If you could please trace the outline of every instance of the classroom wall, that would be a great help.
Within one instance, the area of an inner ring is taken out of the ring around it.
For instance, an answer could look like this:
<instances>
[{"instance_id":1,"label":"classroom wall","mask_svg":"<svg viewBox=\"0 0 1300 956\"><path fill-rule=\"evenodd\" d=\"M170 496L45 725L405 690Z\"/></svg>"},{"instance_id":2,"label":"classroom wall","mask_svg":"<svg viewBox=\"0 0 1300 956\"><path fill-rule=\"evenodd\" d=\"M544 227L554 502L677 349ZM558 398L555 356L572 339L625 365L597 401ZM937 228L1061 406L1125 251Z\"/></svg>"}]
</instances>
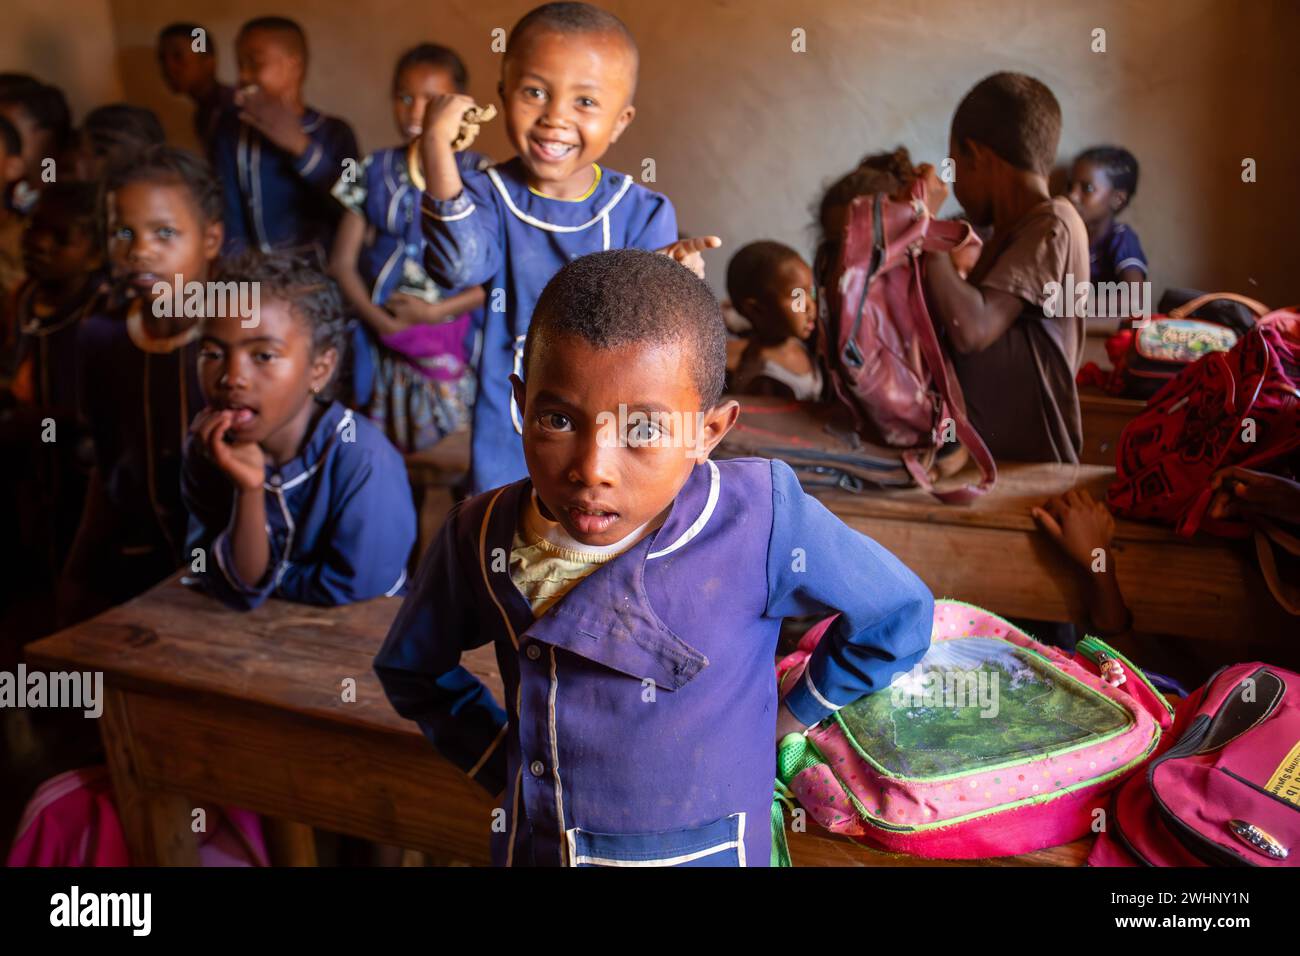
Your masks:
<instances>
[{"instance_id":1,"label":"classroom wall","mask_svg":"<svg viewBox=\"0 0 1300 956\"><path fill-rule=\"evenodd\" d=\"M64 90L75 118L97 105L120 99L122 90L116 63L116 48L109 0L5 0L0 42L0 71L29 73L60 86Z\"/></svg>"},{"instance_id":2,"label":"classroom wall","mask_svg":"<svg viewBox=\"0 0 1300 956\"><path fill-rule=\"evenodd\" d=\"M1065 6L1040 0L928 0L921 5L882 0L824 0L804 3L775 0L606 0L605 5L626 20L642 48L637 120L607 158L613 167L636 173L648 156L657 164L657 186L674 200L684 232L721 234L728 247L711 257L711 282L720 290L726 251L754 238L774 237L811 252L811 207L821 186L865 154L904 143L921 159L945 156L950 115L961 95L979 78L998 69L1022 69L1048 82L1061 101L1066 122L1060 161L1089 145L1110 140L1130 147L1143 163L1142 183L1129 214L1151 257L1154 283L1237 290L1277 305L1300 300L1282 227L1284 214L1300 209L1300 131L1290 99L1296 87L1284 49L1300 39L1300 6L1289 0L1091 0ZM187 104L168 95L157 75L152 46L158 27L181 16L206 24L218 42L223 78L233 79L232 39L240 22L253 15L286 11L303 22L312 43L309 102L352 121L366 150L389 144L395 138L386 97L392 65L399 51L420 40L435 39L459 49L471 69L471 93L492 100L500 59L490 48L492 28L508 28L532 3L527 0L311 0L107 0L124 95L157 108L177 142L192 142ZM487 127L480 148L501 158L507 156L500 120ZM87 75L104 66L102 54L59 67ZM1241 161L1256 159L1258 182L1241 182ZM1091 51L1093 28L1106 29L1106 53ZM792 52L793 29L806 30L806 53ZM101 41L78 32L77 51Z\"/></svg>"}]
</instances>

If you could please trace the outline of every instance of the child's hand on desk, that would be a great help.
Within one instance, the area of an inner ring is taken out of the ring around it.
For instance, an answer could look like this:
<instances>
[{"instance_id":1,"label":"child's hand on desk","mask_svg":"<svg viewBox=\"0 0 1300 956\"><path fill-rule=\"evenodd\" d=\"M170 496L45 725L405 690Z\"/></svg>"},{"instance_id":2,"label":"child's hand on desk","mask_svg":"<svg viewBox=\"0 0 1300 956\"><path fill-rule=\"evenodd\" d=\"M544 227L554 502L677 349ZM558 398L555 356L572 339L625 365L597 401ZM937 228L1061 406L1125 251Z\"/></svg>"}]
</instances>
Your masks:
<instances>
[{"instance_id":1,"label":"child's hand on desk","mask_svg":"<svg viewBox=\"0 0 1300 956\"><path fill-rule=\"evenodd\" d=\"M703 279L705 275L705 265L701 253L706 249L712 249L720 247L722 243L721 238L714 236L681 239L655 251L669 256L693 271L697 276Z\"/></svg>"},{"instance_id":2,"label":"child's hand on desk","mask_svg":"<svg viewBox=\"0 0 1300 956\"><path fill-rule=\"evenodd\" d=\"M301 156L310 147L310 138L302 131L300 117L281 100L255 87L236 91L235 102L239 109L239 119L259 132L274 144L295 157Z\"/></svg>"},{"instance_id":3,"label":"child's hand on desk","mask_svg":"<svg viewBox=\"0 0 1300 956\"><path fill-rule=\"evenodd\" d=\"M1096 501L1086 489L1075 489L1048 501L1043 506L1033 508L1031 513L1040 525L1070 558L1085 569L1091 570L1098 556L1095 552L1107 550L1113 538L1115 527L1114 518L1103 503Z\"/></svg>"},{"instance_id":4,"label":"child's hand on desk","mask_svg":"<svg viewBox=\"0 0 1300 956\"><path fill-rule=\"evenodd\" d=\"M1300 523L1300 483L1279 476L1232 466L1216 473L1212 481L1214 493L1209 512L1212 518L1222 518L1253 513L1292 523Z\"/></svg>"},{"instance_id":5,"label":"child's hand on desk","mask_svg":"<svg viewBox=\"0 0 1300 956\"><path fill-rule=\"evenodd\" d=\"M265 460L263 450L254 442L226 442L225 437L234 423L235 412L229 409L221 410L206 407L196 418L190 430L197 436L209 458L229 477L240 490L250 492L262 489L265 478Z\"/></svg>"}]
</instances>

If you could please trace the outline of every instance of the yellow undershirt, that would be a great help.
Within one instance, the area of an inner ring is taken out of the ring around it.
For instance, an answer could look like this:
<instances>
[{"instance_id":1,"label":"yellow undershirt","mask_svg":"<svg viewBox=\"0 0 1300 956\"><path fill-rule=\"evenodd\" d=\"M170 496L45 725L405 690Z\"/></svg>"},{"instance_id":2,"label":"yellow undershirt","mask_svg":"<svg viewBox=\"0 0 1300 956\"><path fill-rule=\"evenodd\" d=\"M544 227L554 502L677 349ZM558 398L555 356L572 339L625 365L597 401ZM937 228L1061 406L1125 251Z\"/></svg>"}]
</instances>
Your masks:
<instances>
[{"instance_id":1,"label":"yellow undershirt","mask_svg":"<svg viewBox=\"0 0 1300 956\"><path fill-rule=\"evenodd\" d=\"M535 616L539 618L586 577L598 568L628 550L659 525L655 522L649 522L614 544L602 547L586 545L573 539L558 522L549 520L540 513L535 492L530 498L513 540L509 568L512 582L528 602Z\"/></svg>"}]
</instances>

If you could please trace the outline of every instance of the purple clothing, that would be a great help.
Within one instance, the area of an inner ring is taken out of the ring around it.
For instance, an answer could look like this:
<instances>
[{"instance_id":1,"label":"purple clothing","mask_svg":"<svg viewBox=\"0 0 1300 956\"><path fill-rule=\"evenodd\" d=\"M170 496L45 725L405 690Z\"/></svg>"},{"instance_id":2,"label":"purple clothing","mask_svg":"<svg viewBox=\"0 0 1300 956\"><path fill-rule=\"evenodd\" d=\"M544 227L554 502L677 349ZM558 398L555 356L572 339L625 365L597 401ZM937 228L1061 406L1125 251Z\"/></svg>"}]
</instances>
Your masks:
<instances>
[{"instance_id":1,"label":"purple clothing","mask_svg":"<svg viewBox=\"0 0 1300 956\"><path fill-rule=\"evenodd\" d=\"M803 491L790 468L780 461L737 459L695 466L660 529L589 575L539 619L509 577L508 558L529 479L467 500L454 508L423 560L415 582L374 664L395 710L418 723L440 752L503 801L505 827L491 833L493 860L499 865L768 865L770 857L776 714L775 648L783 617L840 612L785 702L796 717L810 726L909 669L928 648L934 602L927 588L887 550L847 526ZM459 662L462 652L493 641L505 689L505 711Z\"/></svg>"},{"instance_id":2,"label":"purple clothing","mask_svg":"<svg viewBox=\"0 0 1300 956\"><path fill-rule=\"evenodd\" d=\"M1113 222L1109 230L1090 245L1091 280L1095 283L1119 281L1121 273L1128 268L1138 268L1145 278L1149 273L1147 260L1135 231L1125 223Z\"/></svg>"}]
</instances>

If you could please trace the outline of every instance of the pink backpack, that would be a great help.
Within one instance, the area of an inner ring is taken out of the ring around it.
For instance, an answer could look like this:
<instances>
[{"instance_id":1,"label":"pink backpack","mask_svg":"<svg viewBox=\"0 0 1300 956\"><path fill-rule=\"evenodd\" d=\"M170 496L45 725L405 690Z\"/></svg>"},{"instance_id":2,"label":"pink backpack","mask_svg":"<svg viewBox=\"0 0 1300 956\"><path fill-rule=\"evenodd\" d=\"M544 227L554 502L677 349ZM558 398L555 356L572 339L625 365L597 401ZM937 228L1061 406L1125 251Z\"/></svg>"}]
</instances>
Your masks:
<instances>
[{"instance_id":1,"label":"pink backpack","mask_svg":"<svg viewBox=\"0 0 1300 956\"><path fill-rule=\"evenodd\" d=\"M963 242L977 241L968 223L935 220L928 215L924 180L917 178L910 187L910 202L900 202L883 194L857 197L850 205L839 261L833 264L819 308L823 305L820 340L836 395L853 411L863 436L903 450L903 462L916 484L933 493L931 474L941 448L954 436L981 470L980 484L935 494L942 500L961 504L994 486L997 468L986 446L969 421L957 377L941 348L925 301L920 253L924 251L950 251Z\"/></svg>"},{"instance_id":2,"label":"pink backpack","mask_svg":"<svg viewBox=\"0 0 1300 956\"><path fill-rule=\"evenodd\" d=\"M39 786L25 809L7 860L8 867L117 867L131 865L128 850L115 805L108 770L104 765L69 771L51 778ZM208 831L197 836L201 866L269 866L260 820L256 813L236 808L208 809Z\"/></svg>"},{"instance_id":3,"label":"pink backpack","mask_svg":"<svg viewBox=\"0 0 1300 956\"><path fill-rule=\"evenodd\" d=\"M959 601L937 600L930 649L913 670L896 676L890 686L842 709L807 734L786 738L778 758L778 777L818 825L881 849L932 858L967 859L1019 854L1076 840L1088 834L1110 791L1154 754L1172 720L1172 710L1136 667L1094 637L1081 641L1074 657L1037 642L994 614ZM830 619L806 634L797 651L777 664L782 688L797 680Z\"/></svg>"},{"instance_id":4,"label":"pink backpack","mask_svg":"<svg viewBox=\"0 0 1300 956\"><path fill-rule=\"evenodd\" d=\"M1088 862L1095 866L1196 866L1219 865L1292 866L1300 864L1300 684L1300 674L1261 663L1244 663L1225 668L1180 704L1170 739L1175 742L1114 794L1109 824L1096 841Z\"/></svg>"}]
</instances>

